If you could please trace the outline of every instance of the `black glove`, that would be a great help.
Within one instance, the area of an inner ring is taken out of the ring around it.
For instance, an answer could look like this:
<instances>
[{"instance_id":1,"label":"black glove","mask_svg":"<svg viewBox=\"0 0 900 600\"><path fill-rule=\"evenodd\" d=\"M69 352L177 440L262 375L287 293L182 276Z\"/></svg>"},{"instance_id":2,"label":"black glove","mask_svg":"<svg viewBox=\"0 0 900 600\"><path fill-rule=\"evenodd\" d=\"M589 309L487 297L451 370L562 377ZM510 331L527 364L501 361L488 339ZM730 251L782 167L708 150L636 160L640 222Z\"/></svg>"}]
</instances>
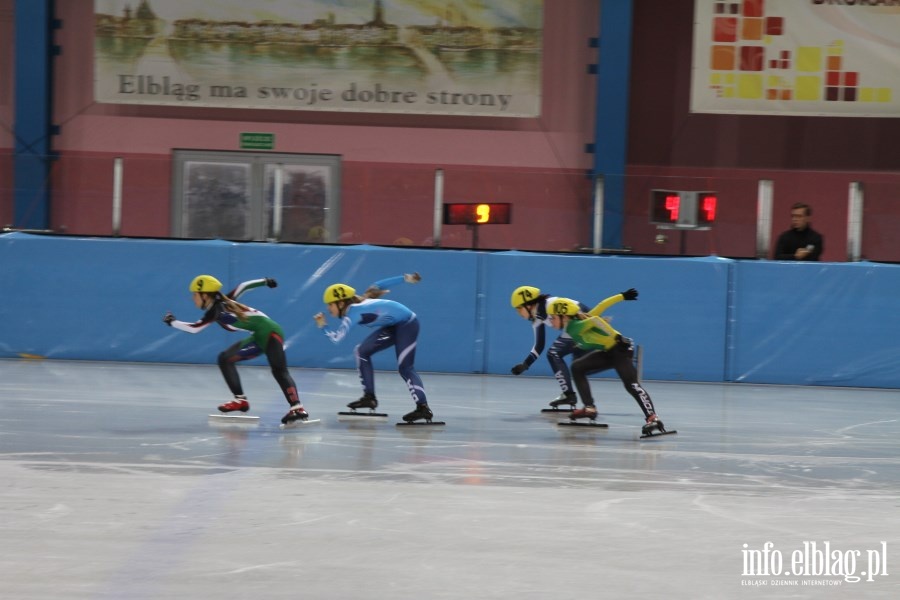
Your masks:
<instances>
[{"instance_id":1,"label":"black glove","mask_svg":"<svg viewBox=\"0 0 900 600\"><path fill-rule=\"evenodd\" d=\"M631 288L621 293L626 301L630 301L637 300L638 292L635 288Z\"/></svg>"},{"instance_id":2,"label":"black glove","mask_svg":"<svg viewBox=\"0 0 900 600\"><path fill-rule=\"evenodd\" d=\"M163 322L171 327L171 323L176 320L175 316L171 313L166 313L166 314L163 318Z\"/></svg>"},{"instance_id":3,"label":"black glove","mask_svg":"<svg viewBox=\"0 0 900 600\"><path fill-rule=\"evenodd\" d=\"M519 375L524 372L528 370L529 366L524 363L520 363L511 368L511 373L515 375Z\"/></svg>"},{"instance_id":4,"label":"black glove","mask_svg":"<svg viewBox=\"0 0 900 600\"><path fill-rule=\"evenodd\" d=\"M278 286L278 284L276 280L272 278L266 278L265 280L265 284L270 288L274 288Z\"/></svg>"},{"instance_id":5,"label":"black glove","mask_svg":"<svg viewBox=\"0 0 900 600\"><path fill-rule=\"evenodd\" d=\"M627 349L633 347L633 340L624 336L617 334L615 339L617 344L618 345Z\"/></svg>"}]
</instances>

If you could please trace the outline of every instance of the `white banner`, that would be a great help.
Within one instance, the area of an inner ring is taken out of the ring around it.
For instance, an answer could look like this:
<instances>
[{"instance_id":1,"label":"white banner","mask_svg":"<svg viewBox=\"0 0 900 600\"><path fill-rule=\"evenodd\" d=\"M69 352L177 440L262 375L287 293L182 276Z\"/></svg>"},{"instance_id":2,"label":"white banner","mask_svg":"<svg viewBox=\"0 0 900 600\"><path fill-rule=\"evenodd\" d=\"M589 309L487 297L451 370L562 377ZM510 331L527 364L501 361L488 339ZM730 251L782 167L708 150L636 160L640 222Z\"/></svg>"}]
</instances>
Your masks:
<instances>
[{"instance_id":1,"label":"white banner","mask_svg":"<svg viewBox=\"0 0 900 600\"><path fill-rule=\"evenodd\" d=\"M273 0L258 3L241 0L95 0L95 101L104 103L226 107L239 108L476 115L483 116L533 117L540 116L543 0L481 0L477 2L449 2L437 0Z\"/></svg>"},{"instance_id":2,"label":"white banner","mask_svg":"<svg viewBox=\"0 0 900 600\"><path fill-rule=\"evenodd\" d=\"M831 116L900 117L900 0L695 0L691 112Z\"/></svg>"}]
</instances>

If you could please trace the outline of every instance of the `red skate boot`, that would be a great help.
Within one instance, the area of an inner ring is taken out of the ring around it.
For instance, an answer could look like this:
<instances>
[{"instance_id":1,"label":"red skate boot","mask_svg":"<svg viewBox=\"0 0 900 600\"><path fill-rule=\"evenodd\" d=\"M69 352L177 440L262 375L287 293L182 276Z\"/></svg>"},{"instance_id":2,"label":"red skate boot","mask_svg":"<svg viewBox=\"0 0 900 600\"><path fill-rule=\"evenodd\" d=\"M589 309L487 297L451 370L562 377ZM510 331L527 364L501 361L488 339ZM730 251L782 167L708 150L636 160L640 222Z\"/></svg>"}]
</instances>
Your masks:
<instances>
[{"instance_id":1,"label":"red skate boot","mask_svg":"<svg viewBox=\"0 0 900 600\"><path fill-rule=\"evenodd\" d=\"M587 418L592 421L596 419L597 415L597 410L595 406L591 405L589 406L585 406L582 408L573 410L569 417L573 421L578 419Z\"/></svg>"},{"instance_id":2,"label":"red skate boot","mask_svg":"<svg viewBox=\"0 0 900 600\"><path fill-rule=\"evenodd\" d=\"M250 406L245 396L235 396L234 400L231 401L218 406L218 410L223 413L226 413L236 411L246 412L249 410Z\"/></svg>"},{"instance_id":3,"label":"red skate boot","mask_svg":"<svg viewBox=\"0 0 900 600\"><path fill-rule=\"evenodd\" d=\"M598 413L597 408L593 404L586 405L581 408L575 409L570 413L568 421L559 421L557 425L565 427L583 427L603 429L609 428L607 423L598 423L596 420Z\"/></svg>"}]
</instances>

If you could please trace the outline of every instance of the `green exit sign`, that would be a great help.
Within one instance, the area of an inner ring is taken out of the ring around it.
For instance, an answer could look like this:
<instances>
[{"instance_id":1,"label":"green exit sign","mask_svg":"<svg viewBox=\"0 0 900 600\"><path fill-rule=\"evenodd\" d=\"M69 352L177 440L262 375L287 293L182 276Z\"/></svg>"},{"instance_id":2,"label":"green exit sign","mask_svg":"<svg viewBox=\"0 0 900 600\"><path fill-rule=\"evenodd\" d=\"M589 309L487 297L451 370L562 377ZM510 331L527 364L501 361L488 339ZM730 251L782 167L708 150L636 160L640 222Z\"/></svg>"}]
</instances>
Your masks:
<instances>
[{"instance_id":1,"label":"green exit sign","mask_svg":"<svg viewBox=\"0 0 900 600\"><path fill-rule=\"evenodd\" d=\"M257 150L270 150L274 149L275 137L273 133L265 133L243 132L240 135L240 149Z\"/></svg>"}]
</instances>

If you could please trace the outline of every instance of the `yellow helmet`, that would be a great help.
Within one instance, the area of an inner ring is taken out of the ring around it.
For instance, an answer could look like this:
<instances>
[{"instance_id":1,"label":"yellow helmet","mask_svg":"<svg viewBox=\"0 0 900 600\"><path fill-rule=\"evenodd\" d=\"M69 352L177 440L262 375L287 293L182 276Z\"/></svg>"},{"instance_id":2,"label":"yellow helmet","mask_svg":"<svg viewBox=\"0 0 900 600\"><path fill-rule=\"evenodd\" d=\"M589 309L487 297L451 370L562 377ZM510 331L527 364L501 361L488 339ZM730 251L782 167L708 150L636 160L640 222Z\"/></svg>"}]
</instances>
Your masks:
<instances>
[{"instance_id":1,"label":"yellow helmet","mask_svg":"<svg viewBox=\"0 0 900 600\"><path fill-rule=\"evenodd\" d=\"M220 291L222 288L222 283L214 277L210 275L199 275L192 280L189 287L189 291L194 292L203 292L212 293Z\"/></svg>"},{"instance_id":2,"label":"yellow helmet","mask_svg":"<svg viewBox=\"0 0 900 600\"><path fill-rule=\"evenodd\" d=\"M327 287L324 293L323 300L325 304L329 304L335 302L343 300L348 300L356 294L356 290L352 287L348 285L340 283L336 283Z\"/></svg>"},{"instance_id":3,"label":"yellow helmet","mask_svg":"<svg viewBox=\"0 0 900 600\"><path fill-rule=\"evenodd\" d=\"M530 286L520 286L514 290L511 296L511 304L513 308L517 308L531 301L536 300L541 293L540 289Z\"/></svg>"},{"instance_id":4,"label":"yellow helmet","mask_svg":"<svg viewBox=\"0 0 900 600\"><path fill-rule=\"evenodd\" d=\"M577 315L580 311L578 304L573 300L566 298L556 298L547 306L547 313L549 314L561 316L572 316Z\"/></svg>"}]
</instances>

